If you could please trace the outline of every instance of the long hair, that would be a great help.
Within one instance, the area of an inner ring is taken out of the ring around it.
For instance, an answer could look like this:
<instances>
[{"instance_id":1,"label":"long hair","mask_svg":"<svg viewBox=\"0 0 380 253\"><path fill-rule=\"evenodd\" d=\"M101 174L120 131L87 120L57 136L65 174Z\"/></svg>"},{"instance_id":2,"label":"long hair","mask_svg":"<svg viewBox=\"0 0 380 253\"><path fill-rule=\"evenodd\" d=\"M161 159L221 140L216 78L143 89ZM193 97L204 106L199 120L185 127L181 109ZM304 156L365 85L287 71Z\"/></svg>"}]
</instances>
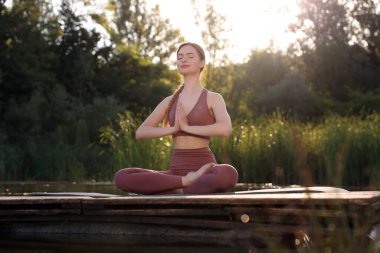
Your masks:
<instances>
[{"instance_id":1,"label":"long hair","mask_svg":"<svg viewBox=\"0 0 380 253\"><path fill-rule=\"evenodd\" d=\"M169 125L169 113L172 107L175 100L176 100L183 89L184 87L184 83L182 83L182 84L178 86L176 90L174 92L172 98L169 103L168 107L166 111L163 123L164 127L165 126ZM205 53L202 47L195 43L189 42L185 42L179 46L177 50L177 55L181 48L188 45L193 47L197 52L201 60L205 60ZM203 66L200 70L200 72L202 72L204 68Z\"/></svg>"}]
</instances>

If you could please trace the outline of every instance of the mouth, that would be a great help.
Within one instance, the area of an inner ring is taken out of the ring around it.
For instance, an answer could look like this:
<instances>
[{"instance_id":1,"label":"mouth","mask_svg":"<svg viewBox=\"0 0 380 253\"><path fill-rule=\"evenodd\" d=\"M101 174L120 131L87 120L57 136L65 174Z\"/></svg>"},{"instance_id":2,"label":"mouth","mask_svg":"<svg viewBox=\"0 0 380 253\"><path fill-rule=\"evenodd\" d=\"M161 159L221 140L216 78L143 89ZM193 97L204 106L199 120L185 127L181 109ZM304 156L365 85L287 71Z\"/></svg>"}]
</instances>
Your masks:
<instances>
[{"instance_id":1,"label":"mouth","mask_svg":"<svg viewBox=\"0 0 380 253\"><path fill-rule=\"evenodd\" d=\"M184 65L180 65L180 68L185 68L190 67L190 65L182 64Z\"/></svg>"}]
</instances>

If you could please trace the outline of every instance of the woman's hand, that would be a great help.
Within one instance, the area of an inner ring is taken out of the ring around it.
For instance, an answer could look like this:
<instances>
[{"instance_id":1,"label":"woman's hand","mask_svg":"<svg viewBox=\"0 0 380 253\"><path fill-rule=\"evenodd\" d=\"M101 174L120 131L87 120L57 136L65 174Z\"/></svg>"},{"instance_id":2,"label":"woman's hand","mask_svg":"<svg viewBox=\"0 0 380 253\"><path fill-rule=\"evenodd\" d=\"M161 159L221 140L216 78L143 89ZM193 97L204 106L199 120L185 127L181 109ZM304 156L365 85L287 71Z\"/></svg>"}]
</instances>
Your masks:
<instances>
[{"instance_id":1,"label":"woman's hand","mask_svg":"<svg viewBox=\"0 0 380 253\"><path fill-rule=\"evenodd\" d=\"M171 134L174 134L180 131L181 129L180 130L180 125L178 113L178 106L177 109L175 113L176 113L175 118L174 127L173 125L174 129L174 132Z\"/></svg>"},{"instance_id":2,"label":"woman's hand","mask_svg":"<svg viewBox=\"0 0 380 253\"><path fill-rule=\"evenodd\" d=\"M177 106L176 115L176 121L178 120L179 129L183 131L186 131L186 129L188 126L188 122L185 111L184 110L183 106L181 102L178 102Z\"/></svg>"}]
</instances>

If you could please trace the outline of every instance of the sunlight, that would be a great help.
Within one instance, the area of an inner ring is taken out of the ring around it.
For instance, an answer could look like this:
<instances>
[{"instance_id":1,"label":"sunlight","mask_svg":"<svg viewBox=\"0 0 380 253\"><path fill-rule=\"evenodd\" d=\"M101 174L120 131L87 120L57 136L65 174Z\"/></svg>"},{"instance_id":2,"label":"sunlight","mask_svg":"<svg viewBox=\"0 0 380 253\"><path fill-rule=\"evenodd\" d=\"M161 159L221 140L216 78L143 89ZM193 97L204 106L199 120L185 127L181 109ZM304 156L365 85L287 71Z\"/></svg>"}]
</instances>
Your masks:
<instances>
[{"instance_id":1,"label":"sunlight","mask_svg":"<svg viewBox=\"0 0 380 253\"><path fill-rule=\"evenodd\" d=\"M295 19L297 14L297 6L295 1L269 0L265 1L253 1L235 0L236 5L231 6L229 1L224 0L216 2L220 4L221 9L230 21L233 29L232 28L231 40L233 43L235 48L234 50L235 54L241 54L238 58L242 59L246 53L253 49L262 49L270 46L276 49L284 50L290 42L292 36L287 31L288 24L296 20Z\"/></svg>"},{"instance_id":2,"label":"sunlight","mask_svg":"<svg viewBox=\"0 0 380 253\"><path fill-rule=\"evenodd\" d=\"M264 1L258 0L235 0L232 2L229 0L214 0L214 9L227 17L226 28L231 30L228 37L231 44L231 48L228 53L229 57L235 62L241 62L249 56L251 49L262 49L271 46L276 49L285 50L287 46L294 38L287 30L288 24L295 21L298 11L298 7L295 0L268 0ZM193 41L202 44L200 32L200 28L195 25L193 7L190 0L147 0L148 6L153 6L159 4L162 17L169 18L175 28L179 28L187 40ZM204 8L206 1L199 0L200 8Z\"/></svg>"}]
</instances>

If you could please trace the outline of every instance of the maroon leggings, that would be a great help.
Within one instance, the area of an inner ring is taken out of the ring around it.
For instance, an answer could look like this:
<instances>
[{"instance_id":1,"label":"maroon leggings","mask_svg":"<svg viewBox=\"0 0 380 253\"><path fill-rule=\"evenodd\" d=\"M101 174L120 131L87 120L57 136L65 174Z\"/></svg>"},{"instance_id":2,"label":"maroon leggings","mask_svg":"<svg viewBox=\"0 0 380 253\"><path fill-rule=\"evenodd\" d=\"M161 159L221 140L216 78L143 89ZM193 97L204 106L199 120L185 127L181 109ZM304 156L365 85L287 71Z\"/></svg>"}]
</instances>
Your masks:
<instances>
[{"instance_id":1,"label":"maroon leggings","mask_svg":"<svg viewBox=\"0 0 380 253\"><path fill-rule=\"evenodd\" d=\"M174 149L172 155L170 162L170 169L167 171L157 171L139 168L127 168L119 170L115 175L115 185L119 188L125 191L141 194L167 194L174 193L174 190L183 188L183 193L188 194L200 194L230 191L237 182L238 174L235 168L227 164L217 164L209 169L193 183L186 187L182 187L182 177L192 171L196 171L204 165L211 162L216 163L215 157L209 147L195 149Z\"/></svg>"}]
</instances>

